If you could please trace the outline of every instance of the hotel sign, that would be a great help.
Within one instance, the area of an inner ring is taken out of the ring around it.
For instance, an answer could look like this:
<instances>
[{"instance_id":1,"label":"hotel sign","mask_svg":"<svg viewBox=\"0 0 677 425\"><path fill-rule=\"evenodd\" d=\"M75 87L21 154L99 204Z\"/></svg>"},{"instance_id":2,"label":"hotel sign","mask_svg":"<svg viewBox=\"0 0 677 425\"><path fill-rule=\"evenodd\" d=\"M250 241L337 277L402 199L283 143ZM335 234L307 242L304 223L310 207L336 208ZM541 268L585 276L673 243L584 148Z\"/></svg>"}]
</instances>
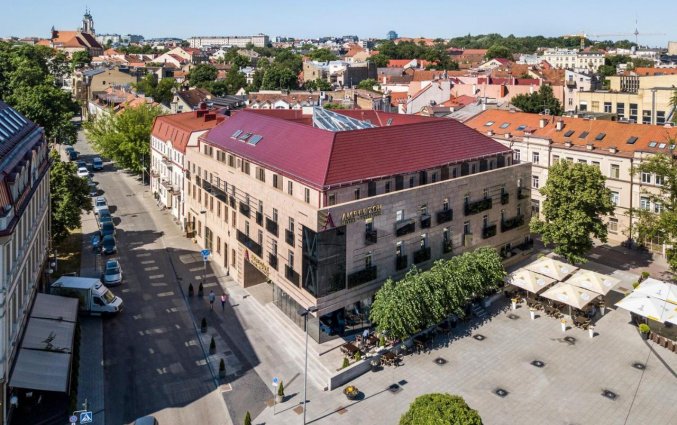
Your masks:
<instances>
[{"instance_id":1,"label":"hotel sign","mask_svg":"<svg viewBox=\"0 0 677 425\"><path fill-rule=\"evenodd\" d=\"M341 217L341 224L347 224L355 222L359 220L363 220L377 216L381 215L382 211L382 205L375 205L343 213Z\"/></svg>"},{"instance_id":2,"label":"hotel sign","mask_svg":"<svg viewBox=\"0 0 677 425\"><path fill-rule=\"evenodd\" d=\"M249 255L249 251L247 249L245 252L245 258L256 268L266 276L268 277L269 275L269 268L267 264L266 264L260 259L255 255Z\"/></svg>"}]
</instances>

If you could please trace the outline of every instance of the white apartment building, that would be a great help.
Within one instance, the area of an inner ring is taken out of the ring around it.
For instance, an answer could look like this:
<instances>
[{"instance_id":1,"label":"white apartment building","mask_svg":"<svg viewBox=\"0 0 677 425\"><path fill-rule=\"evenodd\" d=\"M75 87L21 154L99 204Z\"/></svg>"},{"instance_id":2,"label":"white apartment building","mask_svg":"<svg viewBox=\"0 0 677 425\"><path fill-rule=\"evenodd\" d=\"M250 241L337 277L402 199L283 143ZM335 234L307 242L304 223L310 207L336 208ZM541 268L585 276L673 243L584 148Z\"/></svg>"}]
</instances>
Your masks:
<instances>
[{"instance_id":1,"label":"white apartment building","mask_svg":"<svg viewBox=\"0 0 677 425\"><path fill-rule=\"evenodd\" d=\"M566 69L565 72L564 104L563 104L565 112L575 112L577 108L576 96L575 93L583 91L591 91L598 88L597 84L598 80L594 74L590 73L577 72L572 70Z\"/></svg>"},{"instance_id":2,"label":"white apartment building","mask_svg":"<svg viewBox=\"0 0 677 425\"><path fill-rule=\"evenodd\" d=\"M269 43L269 36L262 34L251 36L195 36L188 39L191 47L196 48L220 46L226 46L242 48L246 48L248 44L252 44L256 47L266 47Z\"/></svg>"},{"instance_id":3,"label":"white apartment building","mask_svg":"<svg viewBox=\"0 0 677 425\"><path fill-rule=\"evenodd\" d=\"M47 142L43 130L4 103L0 101L0 215L0 401L3 407L0 411L1 420L4 424L8 410L10 372L18 354L19 343L36 293L46 279L45 268L50 233L49 220L49 166Z\"/></svg>"},{"instance_id":4,"label":"white apartment building","mask_svg":"<svg viewBox=\"0 0 677 425\"><path fill-rule=\"evenodd\" d=\"M159 116L155 119L151 135L151 190L159 204L170 210L175 222L185 229L184 192L184 178L186 170L184 160L187 147L198 147L198 137L221 122L225 118L209 109L203 104L199 110L172 115Z\"/></svg>"},{"instance_id":5,"label":"white apartment building","mask_svg":"<svg viewBox=\"0 0 677 425\"><path fill-rule=\"evenodd\" d=\"M465 124L512 148L515 156L515 162L532 162L531 201L534 214L539 214L544 197L538 190L546 184L549 167L558 160L587 163L599 167L606 180L606 185L612 192L612 200L616 206L615 215L605 218L608 228L610 243L618 244L627 240L632 234L633 218L630 212L631 208L641 208L657 212L662 208L660 204L650 202L645 192L655 190L662 182L659 176L644 174L632 175L631 170L649 156L659 153L670 154L675 147L674 140L677 136L677 128L651 125L633 124L604 120L592 120L581 118L557 117L497 110L487 110ZM665 246L658 241L646 241L653 252L664 254Z\"/></svg>"},{"instance_id":6,"label":"white apartment building","mask_svg":"<svg viewBox=\"0 0 677 425\"><path fill-rule=\"evenodd\" d=\"M596 52L584 52L572 49L546 49L543 54L542 59L546 61L556 68L571 69L582 72L589 71L596 72L604 63L604 54Z\"/></svg>"}]
</instances>

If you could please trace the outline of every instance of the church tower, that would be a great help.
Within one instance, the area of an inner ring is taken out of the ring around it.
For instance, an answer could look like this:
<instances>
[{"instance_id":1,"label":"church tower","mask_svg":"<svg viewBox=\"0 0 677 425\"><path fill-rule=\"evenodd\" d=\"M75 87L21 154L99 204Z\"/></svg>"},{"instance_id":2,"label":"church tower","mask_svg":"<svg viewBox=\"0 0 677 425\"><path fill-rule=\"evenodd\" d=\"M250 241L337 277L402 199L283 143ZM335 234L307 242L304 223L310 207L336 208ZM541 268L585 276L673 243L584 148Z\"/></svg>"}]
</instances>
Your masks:
<instances>
[{"instance_id":1,"label":"church tower","mask_svg":"<svg viewBox=\"0 0 677 425\"><path fill-rule=\"evenodd\" d=\"M81 31L81 32L86 33L88 33L95 36L95 32L93 19L88 8L86 11L83 17L83 22L82 20L83 25Z\"/></svg>"}]
</instances>

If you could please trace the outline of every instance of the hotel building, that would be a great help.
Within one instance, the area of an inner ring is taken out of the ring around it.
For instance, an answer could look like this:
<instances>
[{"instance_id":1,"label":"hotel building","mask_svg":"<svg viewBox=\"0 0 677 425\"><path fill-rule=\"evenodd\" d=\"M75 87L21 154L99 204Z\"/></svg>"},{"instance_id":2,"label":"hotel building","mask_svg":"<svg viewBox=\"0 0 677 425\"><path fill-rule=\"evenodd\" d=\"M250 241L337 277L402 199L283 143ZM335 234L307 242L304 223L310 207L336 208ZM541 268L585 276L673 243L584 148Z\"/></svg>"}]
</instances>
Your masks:
<instances>
[{"instance_id":1,"label":"hotel building","mask_svg":"<svg viewBox=\"0 0 677 425\"><path fill-rule=\"evenodd\" d=\"M484 245L494 246L506 257L530 245L528 223L531 212L527 185L531 175L531 163L513 163L513 151L457 121L359 110L329 111L317 107L300 110L242 110L197 139L198 147L186 151L185 209L188 226L193 229L198 244L212 251L212 260L229 270L231 276L244 287L269 281L275 304L302 328L302 318L296 313L300 307L316 306L319 310L309 322L309 335L321 342L368 325L368 312L375 292L388 277L399 279L410 267L429 268L436 259L447 258Z\"/></svg>"}]
</instances>

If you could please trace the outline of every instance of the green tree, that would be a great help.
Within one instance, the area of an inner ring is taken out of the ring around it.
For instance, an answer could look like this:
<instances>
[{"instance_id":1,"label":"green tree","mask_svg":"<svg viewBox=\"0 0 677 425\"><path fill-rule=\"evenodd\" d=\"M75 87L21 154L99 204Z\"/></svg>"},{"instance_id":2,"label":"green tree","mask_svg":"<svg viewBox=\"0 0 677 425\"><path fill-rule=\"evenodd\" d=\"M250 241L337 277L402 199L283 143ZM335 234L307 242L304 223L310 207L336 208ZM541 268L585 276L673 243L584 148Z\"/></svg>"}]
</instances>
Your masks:
<instances>
[{"instance_id":1,"label":"green tree","mask_svg":"<svg viewBox=\"0 0 677 425\"><path fill-rule=\"evenodd\" d=\"M71 69L79 69L91 64L92 59L88 51L77 51L72 54L71 61Z\"/></svg>"},{"instance_id":2,"label":"green tree","mask_svg":"<svg viewBox=\"0 0 677 425\"><path fill-rule=\"evenodd\" d=\"M210 83L216 80L218 73L217 68L210 64L199 64L190 70L188 75L188 79L190 86L197 87L204 87Z\"/></svg>"},{"instance_id":3,"label":"green tree","mask_svg":"<svg viewBox=\"0 0 677 425\"><path fill-rule=\"evenodd\" d=\"M390 58L384 54L380 53L370 57L369 60L373 62L376 66L377 67L387 67L388 61L389 63Z\"/></svg>"},{"instance_id":4,"label":"green tree","mask_svg":"<svg viewBox=\"0 0 677 425\"><path fill-rule=\"evenodd\" d=\"M164 113L158 106L142 105L137 107L126 109L118 114L111 114L85 124L85 131L95 150L102 155L109 157L121 167L136 172L140 172L146 168L150 160L149 140L153 122L155 117Z\"/></svg>"},{"instance_id":5,"label":"green tree","mask_svg":"<svg viewBox=\"0 0 677 425\"><path fill-rule=\"evenodd\" d=\"M378 82L374 79L365 79L360 82L357 86L357 88L367 90L374 91L374 86L379 86Z\"/></svg>"},{"instance_id":6,"label":"green tree","mask_svg":"<svg viewBox=\"0 0 677 425\"><path fill-rule=\"evenodd\" d=\"M92 210L92 204L89 195L89 189L86 180L77 175L76 163L60 161L58 151L52 150L50 154L52 161L50 173L51 219L51 232L54 243L59 244L67 237L70 231L81 226L81 211L84 210L88 212Z\"/></svg>"},{"instance_id":7,"label":"green tree","mask_svg":"<svg viewBox=\"0 0 677 425\"><path fill-rule=\"evenodd\" d=\"M292 89L297 87L298 80L297 75L292 70L277 63L276 63L266 68L260 88L264 90Z\"/></svg>"},{"instance_id":8,"label":"green tree","mask_svg":"<svg viewBox=\"0 0 677 425\"><path fill-rule=\"evenodd\" d=\"M164 78L158 82L158 78L156 74L152 73L149 73L137 83L133 85L137 91L142 93L149 97L152 97L154 101L168 105L171 101L173 97L172 89L176 88L177 85L175 80L171 78Z\"/></svg>"},{"instance_id":9,"label":"green tree","mask_svg":"<svg viewBox=\"0 0 677 425\"><path fill-rule=\"evenodd\" d=\"M488 49L485 57L489 60L491 59L498 58L512 59L512 53L510 49L506 47L501 45L495 44Z\"/></svg>"},{"instance_id":10,"label":"green tree","mask_svg":"<svg viewBox=\"0 0 677 425\"><path fill-rule=\"evenodd\" d=\"M249 411L247 411L245 417L244 421L244 425L252 425L251 415Z\"/></svg>"},{"instance_id":11,"label":"green tree","mask_svg":"<svg viewBox=\"0 0 677 425\"><path fill-rule=\"evenodd\" d=\"M534 113L541 113L548 109L550 114L555 115L561 115L562 111L562 106L559 100L554 96L552 88L550 86L542 85L538 92L528 94L521 94L514 97L511 101L513 105L525 112Z\"/></svg>"},{"instance_id":12,"label":"green tree","mask_svg":"<svg viewBox=\"0 0 677 425\"><path fill-rule=\"evenodd\" d=\"M333 88L331 84L327 81L323 79L319 79L315 80L304 82L304 89L311 91L331 91Z\"/></svg>"},{"instance_id":13,"label":"green tree","mask_svg":"<svg viewBox=\"0 0 677 425\"><path fill-rule=\"evenodd\" d=\"M338 57L334 54L327 48L319 48L321 49L316 49L306 55L312 60L322 62L333 61L338 60Z\"/></svg>"},{"instance_id":14,"label":"green tree","mask_svg":"<svg viewBox=\"0 0 677 425\"><path fill-rule=\"evenodd\" d=\"M592 235L605 243L607 239L607 229L602 220L602 215L614 215L614 206L611 200L611 191L605 185L605 179L598 167L581 163L574 164L569 161L557 161L549 170L547 183L538 191L546 197L542 209L545 221L533 216L530 225L532 232L539 234L545 244L555 244L555 252L561 255L572 264L586 261L584 256L592 247Z\"/></svg>"},{"instance_id":15,"label":"green tree","mask_svg":"<svg viewBox=\"0 0 677 425\"><path fill-rule=\"evenodd\" d=\"M399 425L482 425L482 421L477 411L469 407L462 397L454 395L437 393L425 394L416 398L411 404L409 410L400 418Z\"/></svg>"},{"instance_id":16,"label":"green tree","mask_svg":"<svg viewBox=\"0 0 677 425\"><path fill-rule=\"evenodd\" d=\"M649 173L655 175L656 180L660 180L662 184L658 184L650 191L642 188L641 196L647 198L654 206L658 205L660 212L656 213L654 209L633 208L630 213L635 222L633 226L633 235L641 244L650 241L661 241L670 246L666 254L669 265L673 271L677 271L677 160L671 155L661 154L653 155L643 161L632 170L634 176L639 173ZM675 140L669 140L668 143L675 144Z\"/></svg>"},{"instance_id":17,"label":"green tree","mask_svg":"<svg viewBox=\"0 0 677 425\"><path fill-rule=\"evenodd\" d=\"M234 94L241 88L245 87L247 84L246 78L244 74L240 72L240 68L236 65L233 65L231 69L228 73L226 77L225 82L227 86L227 92L230 94Z\"/></svg>"}]
</instances>

